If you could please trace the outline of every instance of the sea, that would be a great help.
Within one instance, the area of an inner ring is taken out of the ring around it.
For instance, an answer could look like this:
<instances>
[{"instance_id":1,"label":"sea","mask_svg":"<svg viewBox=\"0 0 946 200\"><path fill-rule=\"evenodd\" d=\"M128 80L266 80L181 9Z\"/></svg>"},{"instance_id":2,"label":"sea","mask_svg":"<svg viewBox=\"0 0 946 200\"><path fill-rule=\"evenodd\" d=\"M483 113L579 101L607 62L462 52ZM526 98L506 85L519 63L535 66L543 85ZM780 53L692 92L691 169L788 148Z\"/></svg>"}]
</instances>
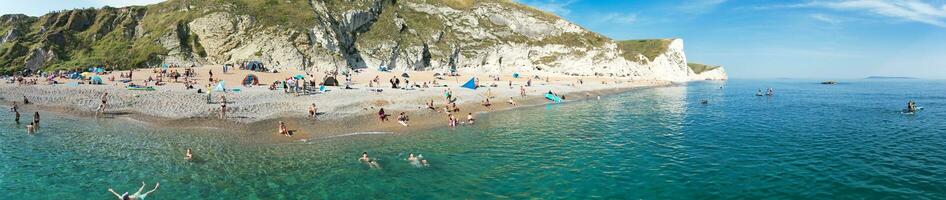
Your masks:
<instances>
[{"instance_id":1,"label":"sea","mask_svg":"<svg viewBox=\"0 0 946 200\"><path fill-rule=\"evenodd\" d=\"M946 199L946 80L841 80L837 85L823 85L817 80L776 79L764 80L734 80L721 82L694 82L673 86L639 89L598 98L514 109L479 116L476 124L453 128L443 127L407 133L354 133L336 137L313 139L305 142L263 143L252 140L269 133L250 133L214 128L164 128L146 123L122 119L97 119L44 112L39 134L27 135L24 124L16 125L11 112L0 110L0 199L115 199L108 189L133 193L145 182L145 192L160 184L146 199ZM371 167L357 160L366 151L380 167ZM915 113L903 113L908 101L914 100L922 110ZM428 166L418 165L405 159L413 153L428 161ZM192 163L183 159L184 149L193 148L196 158ZM755 96L757 90L774 89L773 96Z\"/></svg>"}]
</instances>

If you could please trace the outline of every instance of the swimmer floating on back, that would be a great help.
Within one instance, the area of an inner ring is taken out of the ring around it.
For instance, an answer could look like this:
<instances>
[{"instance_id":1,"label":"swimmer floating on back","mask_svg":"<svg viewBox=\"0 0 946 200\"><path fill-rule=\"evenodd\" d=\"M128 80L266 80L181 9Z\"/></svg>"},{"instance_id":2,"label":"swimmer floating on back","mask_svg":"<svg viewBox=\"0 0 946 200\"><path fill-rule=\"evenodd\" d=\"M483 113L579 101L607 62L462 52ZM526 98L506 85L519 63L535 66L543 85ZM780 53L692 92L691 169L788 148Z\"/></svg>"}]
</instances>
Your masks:
<instances>
[{"instance_id":1,"label":"swimmer floating on back","mask_svg":"<svg viewBox=\"0 0 946 200\"><path fill-rule=\"evenodd\" d=\"M379 164L377 163L375 159L371 159L370 156L369 158L367 152L363 152L362 156L358 159L362 162L365 163L371 168L381 168Z\"/></svg>"},{"instance_id":2,"label":"swimmer floating on back","mask_svg":"<svg viewBox=\"0 0 946 200\"><path fill-rule=\"evenodd\" d=\"M129 196L127 191L126 193L120 195L111 188L108 189L108 191L115 195L120 200L142 200L146 198L148 194L149 194L157 190L160 184L156 182L155 188L151 190L142 194L143 193L141 193L146 185L143 181L142 185L137 192Z\"/></svg>"}]
</instances>

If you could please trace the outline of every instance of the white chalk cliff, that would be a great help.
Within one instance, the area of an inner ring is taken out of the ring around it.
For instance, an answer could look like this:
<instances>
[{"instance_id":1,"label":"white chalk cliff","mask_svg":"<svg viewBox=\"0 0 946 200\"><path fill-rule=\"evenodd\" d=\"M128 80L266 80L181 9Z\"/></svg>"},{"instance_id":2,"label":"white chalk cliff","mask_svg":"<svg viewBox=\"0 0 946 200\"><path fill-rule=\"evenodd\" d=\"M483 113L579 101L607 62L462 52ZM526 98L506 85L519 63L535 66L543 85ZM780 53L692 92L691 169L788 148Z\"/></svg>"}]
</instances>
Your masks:
<instances>
[{"instance_id":1,"label":"white chalk cliff","mask_svg":"<svg viewBox=\"0 0 946 200\"><path fill-rule=\"evenodd\" d=\"M261 9L268 15L254 15L253 7L246 8L249 0L232 0L209 5L200 1L173 0L155 5L107 11L81 10L24 20L30 22L22 26L0 24L0 29L4 34L1 43L24 41L22 35L34 35L52 42L41 42L37 45L20 45L20 48L31 47L21 56L0 56L0 65L25 65L33 69L44 66L67 63L72 53L67 44L53 40L63 33L85 38L87 29L103 27L99 23L120 23L107 30L94 30L104 35L116 30L125 33L118 39L155 44L160 48L134 49L129 51L156 55L123 63L135 67L152 66L157 64L192 65L222 64L246 61L259 61L270 68L279 69L293 68L328 71L339 69L389 67L396 71L445 70L455 67L461 70L493 74L513 72L544 72L588 76L592 75L626 77L637 79L679 81L727 79L725 71L719 68L697 74L688 67L682 39L671 39L655 51L639 50L650 55L631 53L619 43L553 15L507 0L283 0L259 4L273 9ZM128 16L117 20L107 21L99 20L105 15ZM41 30L29 30L29 23L42 23ZM162 22L169 16L180 16L177 22ZM71 22L83 20L88 23L76 25ZM287 16L271 16L285 13L290 19L280 19ZM32 32L37 34L18 34L22 32Z\"/></svg>"}]
</instances>

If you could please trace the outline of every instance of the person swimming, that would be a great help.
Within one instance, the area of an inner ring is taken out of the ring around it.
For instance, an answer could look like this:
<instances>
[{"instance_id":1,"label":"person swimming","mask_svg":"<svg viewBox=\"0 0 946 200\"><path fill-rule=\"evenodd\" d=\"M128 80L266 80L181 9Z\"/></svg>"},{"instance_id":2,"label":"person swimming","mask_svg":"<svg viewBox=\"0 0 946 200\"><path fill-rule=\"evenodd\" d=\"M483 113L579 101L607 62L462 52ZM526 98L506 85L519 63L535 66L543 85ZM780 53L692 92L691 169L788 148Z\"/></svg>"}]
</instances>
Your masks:
<instances>
[{"instance_id":1,"label":"person swimming","mask_svg":"<svg viewBox=\"0 0 946 200\"><path fill-rule=\"evenodd\" d=\"M380 166L376 161L375 159L371 159L368 155L367 152L363 152L361 157L358 160L368 165L370 169L371 168L380 168Z\"/></svg>"},{"instance_id":2,"label":"person swimming","mask_svg":"<svg viewBox=\"0 0 946 200\"><path fill-rule=\"evenodd\" d=\"M119 200L143 200L151 193L152 193L157 190L160 184L158 181L155 186L152 190L151 190L142 194L143 193L141 193L146 185L146 183L142 182L142 185L137 192L131 195L128 195L128 192L124 192L126 193L120 195L111 188L108 189L108 191L115 195Z\"/></svg>"},{"instance_id":3,"label":"person swimming","mask_svg":"<svg viewBox=\"0 0 946 200\"><path fill-rule=\"evenodd\" d=\"M428 164L427 160L423 159L422 155L420 156L414 157L416 156L412 153L410 153L407 159L413 166L418 167L427 167L429 166L429 162Z\"/></svg>"},{"instance_id":4,"label":"person swimming","mask_svg":"<svg viewBox=\"0 0 946 200\"><path fill-rule=\"evenodd\" d=\"M185 157L184 157L186 161L190 161L194 159L193 158L192 149L188 148L185 153Z\"/></svg>"},{"instance_id":5,"label":"person swimming","mask_svg":"<svg viewBox=\"0 0 946 200\"><path fill-rule=\"evenodd\" d=\"M907 103L907 109L906 109L908 113L913 113L917 111L917 109L915 101L911 100Z\"/></svg>"}]
</instances>

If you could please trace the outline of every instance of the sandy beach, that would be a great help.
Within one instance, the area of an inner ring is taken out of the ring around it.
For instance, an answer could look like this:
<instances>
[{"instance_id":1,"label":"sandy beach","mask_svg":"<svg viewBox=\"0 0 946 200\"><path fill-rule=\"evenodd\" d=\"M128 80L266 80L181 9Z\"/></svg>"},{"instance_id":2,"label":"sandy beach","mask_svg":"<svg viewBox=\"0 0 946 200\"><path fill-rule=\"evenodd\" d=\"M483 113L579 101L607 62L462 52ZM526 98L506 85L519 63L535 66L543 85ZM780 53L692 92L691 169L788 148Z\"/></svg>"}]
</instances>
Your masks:
<instances>
[{"instance_id":1,"label":"sandy beach","mask_svg":"<svg viewBox=\"0 0 946 200\"><path fill-rule=\"evenodd\" d=\"M298 75L321 83L324 72L283 71L274 73L232 69L223 74L222 66L193 67L196 73L194 89L186 89L183 83L164 76L165 85L153 86L154 91L139 91L126 89L127 84L109 79L121 80L118 75L129 71L116 71L101 75L103 85L75 84L81 80L57 78L58 84L50 84L40 77L37 85L2 82L0 86L0 101L9 106L18 101L21 108L35 108L47 111L94 117L102 94L108 92L108 105L105 114L97 117L108 118L122 117L151 123L161 126L189 126L212 127L252 131L271 131L275 140L302 140L356 132L387 132L404 133L412 130L446 126L448 121L447 114L442 110L447 103L444 92L451 91L460 110L455 117L465 122L468 113L481 113L551 103L543 97L549 91L566 96L566 101L574 101L638 88L672 84L667 82L604 77L580 77L534 73L524 73L518 78L513 78L513 72L490 74L472 71L460 71L460 76L436 76L434 71L408 72L409 78L401 77L402 72L387 72L368 70L353 74L351 89L329 86L326 92L306 95L283 92L282 86L270 91L270 84ZM387 81L395 77L409 80L411 85L432 85L435 80L440 87L393 89ZM145 80L158 77L154 69L137 69L130 83L145 85ZM276 121L284 121L295 133L292 138L275 135ZM224 81L227 91L206 93L216 84L210 82L209 71L213 71L215 79ZM257 75L260 86L244 86L240 84L247 74ZM475 90L459 87L473 77L479 78L481 87ZM226 119L219 119L221 95L227 99ZM317 119L308 118L307 108L314 103L318 109ZM409 116L408 128L398 123L397 115L402 112ZM376 114L382 107L390 117L388 122L380 122ZM527 96L520 96L520 87L525 85L532 77L532 86L525 88ZM481 104L488 95L492 105L489 109ZM368 86L376 76L380 81L380 85ZM436 111L427 108L426 103L433 100ZM32 105L21 105L24 97L30 101ZM344 85L345 76L338 76L340 84ZM183 72L182 68L170 68L166 70ZM511 97L518 105L506 103Z\"/></svg>"}]
</instances>

